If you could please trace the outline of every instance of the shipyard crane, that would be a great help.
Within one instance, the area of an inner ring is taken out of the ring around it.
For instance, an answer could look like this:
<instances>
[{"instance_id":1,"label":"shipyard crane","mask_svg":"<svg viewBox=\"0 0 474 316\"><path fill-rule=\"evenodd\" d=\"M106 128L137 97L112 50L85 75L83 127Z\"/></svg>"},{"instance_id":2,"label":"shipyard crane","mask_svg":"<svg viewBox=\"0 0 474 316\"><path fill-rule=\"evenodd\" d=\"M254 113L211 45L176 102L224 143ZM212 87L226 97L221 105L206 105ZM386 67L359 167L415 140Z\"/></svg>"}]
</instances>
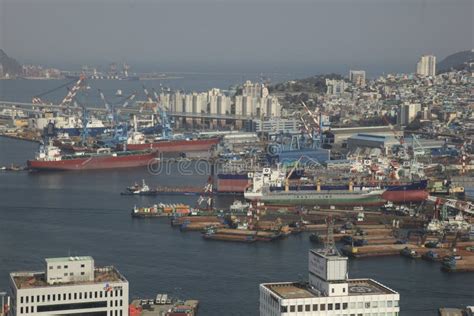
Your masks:
<instances>
[{"instance_id":1,"label":"shipyard crane","mask_svg":"<svg viewBox=\"0 0 474 316\"><path fill-rule=\"evenodd\" d=\"M147 88L143 84L143 90L147 98L147 101L141 105L143 106L140 107L140 111L141 113L144 109L148 109L156 113L158 109L158 103L153 100L152 96L149 92Z\"/></svg>"},{"instance_id":2,"label":"shipyard crane","mask_svg":"<svg viewBox=\"0 0 474 316\"><path fill-rule=\"evenodd\" d=\"M433 202L436 206L440 205L444 205L455 209L468 214L473 215L474 215L474 204L470 202L453 199L436 197L429 195L427 199L428 201Z\"/></svg>"},{"instance_id":3,"label":"shipyard crane","mask_svg":"<svg viewBox=\"0 0 474 316\"><path fill-rule=\"evenodd\" d=\"M100 97L104 103L104 105L111 118L111 122L114 127L118 121L118 114L120 113L121 109L122 108L126 108L129 104L129 103L133 101L136 96L136 91L131 94L119 100L124 102L120 105L111 105L111 102L108 101L105 96L102 90L98 89Z\"/></svg>"},{"instance_id":4,"label":"shipyard crane","mask_svg":"<svg viewBox=\"0 0 474 316\"><path fill-rule=\"evenodd\" d=\"M32 98L32 104L39 104L37 105L47 104L42 99L42 97L46 95L68 86L73 83L75 83L71 89L68 89L68 93L67 94L63 99L60 104L60 106L67 106L71 105L72 102L79 90L84 87L85 80L85 76L81 75L78 80L75 79L57 87L49 90L37 95Z\"/></svg>"}]
</instances>

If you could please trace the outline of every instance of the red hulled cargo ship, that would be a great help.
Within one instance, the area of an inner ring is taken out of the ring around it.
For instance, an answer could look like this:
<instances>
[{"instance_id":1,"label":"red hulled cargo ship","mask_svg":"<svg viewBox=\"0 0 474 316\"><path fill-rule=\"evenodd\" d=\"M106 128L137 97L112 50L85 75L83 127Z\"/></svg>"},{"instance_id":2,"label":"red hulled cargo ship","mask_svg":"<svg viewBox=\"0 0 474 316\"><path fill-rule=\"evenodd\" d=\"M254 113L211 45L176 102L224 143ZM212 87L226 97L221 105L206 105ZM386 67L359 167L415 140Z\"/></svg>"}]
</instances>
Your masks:
<instances>
[{"instance_id":1,"label":"red hulled cargo ship","mask_svg":"<svg viewBox=\"0 0 474 316\"><path fill-rule=\"evenodd\" d=\"M126 150L142 150L153 149L157 150L161 153L178 152L206 151L210 150L214 146L218 144L220 140L219 138L210 138L208 139L192 139L188 140L184 139L166 139L158 141L152 142L145 142L144 139L136 140L138 139L132 140L130 138L126 146ZM123 145L119 144L118 149L123 149Z\"/></svg>"},{"instance_id":2,"label":"red hulled cargo ship","mask_svg":"<svg viewBox=\"0 0 474 316\"><path fill-rule=\"evenodd\" d=\"M112 152L108 149L100 149L95 153L90 153L71 155L62 155L59 148L50 144L46 146L41 146L40 150L37 154L35 160L27 160L27 165L30 170L35 170L39 171L48 170L86 170L109 169L140 167L146 166L156 160L157 151L134 151Z\"/></svg>"}]
</instances>

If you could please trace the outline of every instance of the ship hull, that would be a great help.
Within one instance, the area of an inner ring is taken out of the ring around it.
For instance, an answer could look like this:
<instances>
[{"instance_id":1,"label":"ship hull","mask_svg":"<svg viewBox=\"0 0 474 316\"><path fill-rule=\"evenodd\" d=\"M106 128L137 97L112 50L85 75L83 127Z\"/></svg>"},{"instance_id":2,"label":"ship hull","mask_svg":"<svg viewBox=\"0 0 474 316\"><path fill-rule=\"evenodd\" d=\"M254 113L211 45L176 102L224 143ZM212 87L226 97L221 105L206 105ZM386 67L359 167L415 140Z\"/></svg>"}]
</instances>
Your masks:
<instances>
[{"instance_id":1,"label":"ship hull","mask_svg":"<svg viewBox=\"0 0 474 316\"><path fill-rule=\"evenodd\" d=\"M90 170L111 169L144 167L153 162L156 156L156 152L150 152L150 153L123 155L99 155L87 157L75 158L54 161L28 160L27 165L30 170L43 171L71 171Z\"/></svg>"},{"instance_id":2,"label":"ship hull","mask_svg":"<svg viewBox=\"0 0 474 316\"><path fill-rule=\"evenodd\" d=\"M216 188L218 193L237 193L242 194L245 190L251 183L251 179L249 179L247 175L242 175L228 174L230 175L223 174L219 174L217 177Z\"/></svg>"},{"instance_id":3,"label":"ship hull","mask_svg":"<svg viewBox=\"0 0 474 316\"><path fill-rule=\"evenodd\" d=\"M162 153L173 152L181 152L202 151L206 151L210 150L212 146L216 145L220 142L218 138L214 138L212 139L183 140L167 140L153 143L137 144L127 144L127 150L138 150L155 149ZM119 145L119 149L123 148L122 145Z\"/></svg>"},{"instance_id":4,"label":"ship hull","mask_svg":"<svg viewBox=\"0 0 474 316\"><path fill-rule=\"evenodd\" d=\"M419 202L421 202L427 199L429 195L427 191L421 190L411 190L407 191L395 190L387 190L382 194L382 198L388 201L395 203Z\"/></svg>"},{"instance_id":5,"label":"ship hull","mask_svg":"<svg viewBox=\"0 0 474 316\"><path fill-rule=\"evenodd\" d=\"M246 199L262 202L267 205L307 206L368 206L382 206L386 201L382 198L382 194L366 193L340 192L307 192L301 191L296 193L280 192L273 194L255 195L245 194Z\"/></svg>"}]
</instances>

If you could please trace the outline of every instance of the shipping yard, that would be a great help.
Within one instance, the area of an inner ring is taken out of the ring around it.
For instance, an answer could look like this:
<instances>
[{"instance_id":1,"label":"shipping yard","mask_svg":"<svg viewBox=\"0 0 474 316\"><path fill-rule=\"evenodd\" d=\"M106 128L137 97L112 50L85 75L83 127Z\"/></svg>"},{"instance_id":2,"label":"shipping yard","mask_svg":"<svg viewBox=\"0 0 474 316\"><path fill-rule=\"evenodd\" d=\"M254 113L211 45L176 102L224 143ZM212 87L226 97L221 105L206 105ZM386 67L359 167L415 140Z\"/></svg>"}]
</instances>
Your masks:
<instances>
[{"instance_id":1,"label":"shipping yard","mask_svg":"<svg viewBox=\"0 0 474 316\"><path fill-rule=\"evenodd\" d=\"M187 94L163 88L160 92L143 87L143 93L120 91L120 100L113 105L102 91L97 90L103 105L80 104L78 95L91 88L85 75L75 78L60 104L53 105L45 99L50 91L32 97L31 103L0 102L3 136L17 140L28 140L38 144L38 151L20 166L17 161L0 169L5 172L21 171L33 175L64 173L68 177L100 171L135 170L145 171L153 177L136 179L115 193L124 205L134 204L132 209L123 209L123 221L166 221L174 228L168 234L185 234L213 243L228 243L229 250L237 244L259 244L280 243L291 236L301 236L308 248L326 248L333 240L338 251L352 260L369 260L364 258L399 256L425 264L439 265L439 273L474 273L474 227L472 127L474 123L472 64L468 70L452 71L432 77L412 75L389 75L371 80L365 79L365 72L351 72L349 77L338 80L325 78L323 91L311 93L309 98L292 101L275 87L261 83L243 82L232 95L215 88L206 92ZM196 315L198 302L167 298L161 294L154 299L134 299L130 306L129 315ZM173 168L183 178L179 185L167 183L166 172ZM198 185L187 181L185 177L198 174L209 179ZM217 205L215 201L221 197L232 199L233 203Z\"/></svg>"}]
</instances>

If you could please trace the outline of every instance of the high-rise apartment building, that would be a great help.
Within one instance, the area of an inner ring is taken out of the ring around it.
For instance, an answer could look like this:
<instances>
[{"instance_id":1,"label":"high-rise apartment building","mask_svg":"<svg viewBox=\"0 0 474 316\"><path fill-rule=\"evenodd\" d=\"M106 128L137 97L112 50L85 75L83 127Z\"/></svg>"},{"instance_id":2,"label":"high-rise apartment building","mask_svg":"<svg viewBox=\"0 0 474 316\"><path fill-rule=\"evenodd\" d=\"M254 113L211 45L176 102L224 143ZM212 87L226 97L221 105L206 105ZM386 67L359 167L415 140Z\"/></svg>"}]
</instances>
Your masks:
<instances>
[{"instance_id":1,"label":"high-rise apartment building","mask_svg":"<svg viewBox=\"0 0 474 316\"><path fill-rule=\"evenodd\" d=\"M417 72L416 70L417 75L422 76L435 76L436 74L436 57L432 55L422 55L417 65Z\"/></svg>"}]
</instances>

